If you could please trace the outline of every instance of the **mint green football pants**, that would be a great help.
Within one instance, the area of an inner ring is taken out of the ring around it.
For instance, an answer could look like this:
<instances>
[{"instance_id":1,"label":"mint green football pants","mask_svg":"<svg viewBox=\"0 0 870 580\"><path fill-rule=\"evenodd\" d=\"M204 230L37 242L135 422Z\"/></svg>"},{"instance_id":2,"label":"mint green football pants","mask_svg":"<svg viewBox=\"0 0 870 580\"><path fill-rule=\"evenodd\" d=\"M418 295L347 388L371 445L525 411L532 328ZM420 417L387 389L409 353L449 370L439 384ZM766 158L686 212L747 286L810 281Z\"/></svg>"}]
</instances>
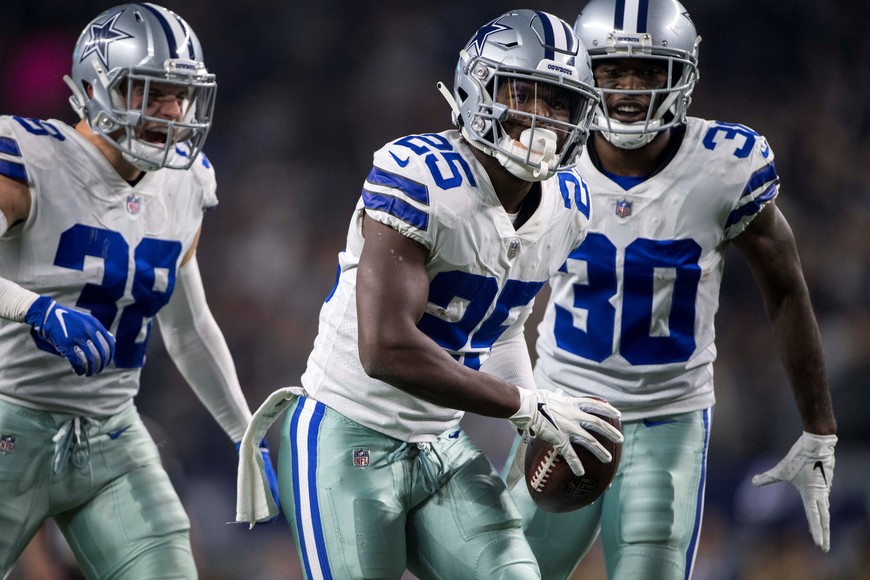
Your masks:
<instances>
[{"instance_id":1,"label":"mint green football pants","mask_svg":"<svg viewBox=\"0 0 870 580\"><path fill-rule=\"evenodd\" d=\"M53 518L68 542L84 575L93 579L192 579L197 577L189 539L189 522L182 505L161 463L157 448L133 406L115 416L100 421L28 409L0 399L0 578L6 576L36 532L48 518Z\"/></svg>"},{"instance_id":2,"label":"mint green football pants","mask_svg":"<svg viewBox=\"0 0 870 580\"><path fill-rule=\"evenodd\" d=\"M569 578L600 532L608 580L685 580L690 578L697 550L703 510L707 453L710 429L710 410L700 411L623 423L624 442L620 465L611 487L594 503L575 512L551 513L538 509L533 502L523 481L519 481L510 492L523 516L526 536L539 562L543 579L554 580ZM507 462L508 467L514 462L516 443Z\"/></svg>"},{"instance_id":3,"label":"mint green football pants","mask_svg":"<svg viewBox=\"0 0 870 580\"><path fill-rule=\"evenodd\" d=\"M482 579L540 579L538 568L522 531L520 517L503 483L489 461L459 428L443 434L430 444L408 444L364 427L311 398L300 397L288 408L282 424L279 460L279 477L282 508L293 533L306 578L360 578L399 579L406 568L422 579L467 580Z\"/></svg>"}]
</instances>

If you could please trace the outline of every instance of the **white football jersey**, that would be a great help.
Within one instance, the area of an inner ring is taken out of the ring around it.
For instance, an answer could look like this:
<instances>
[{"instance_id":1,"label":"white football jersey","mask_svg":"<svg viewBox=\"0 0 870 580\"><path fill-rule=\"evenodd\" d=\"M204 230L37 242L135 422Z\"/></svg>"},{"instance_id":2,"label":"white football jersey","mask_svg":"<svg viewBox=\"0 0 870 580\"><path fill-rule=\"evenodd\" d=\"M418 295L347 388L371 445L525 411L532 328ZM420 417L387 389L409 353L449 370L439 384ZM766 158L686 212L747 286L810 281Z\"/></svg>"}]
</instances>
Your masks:
<instances>
[{"instance_id":1,"label":"white football jersey","mask_svg":"<svg viewBox=\"0 0 870 580\"><path fill-rule=\"evenodd\" d=\"M340 270L336 285L321 310L318 335L301 381L308 395L361 424L397 439L411 442L428 441L458 424L463 412L426 402L386 383L368 377L359 361L355 292L357 267L364 241L361 229L365 214L423 245L428 251L429 303L417 327L464 365L478 370L496 341L518 331L531 312L533 298L587 233L589 207L588 189L575 171L564 171L541 184L541 202L531 218L516 231L482 167L456 130L437 134L411 135L390 143L374 154L374 161L350 224L346 249L338 255Z\"/></svg>"},{"instance_id":2,"label":"white football jersey","mask_svg":"<svg viewBox=\"0 0 870 580\"><path fill-rule=\"evenodd\" d=\"M109 416L130 405L139 387L139 377L154 316L171 296L181 259L192 245L205 209L216 205L214 170L204 156L187 171L165 169L147 173L134 187L122 179L93 144L64 122L0 116L0 174L28 183L33 204L27 221L9 229L0 240L0 275L32 291L52 297L61 304L93 314L116 336L115 360L99 374L90 378L76 375L64 357L44 351L53 348L31 334L29 325L0 319L0 394L29 407L93 416Z\"/></svg>"},{"instance_id":3,"label":"white football jersey","mask_svg":"<svg viewBox=\"0 0 870 580\"><path fill-rule=\"evenodd\" d=\"M685 137L674 157L662 171L626 190L595 168L585 150L577 169L590 187L593 209L589 235L551 280L552 294L538 331L535 379L539 387L604 397L623 412L623 421L707 408L714 404L713 363L716 356L714 318L718 308L724 254L728 241L738 235L766 204L777 196L779 180L773 163L774 155L763 136L742 125L688 118Z\"/></svg>"}]
</instances>

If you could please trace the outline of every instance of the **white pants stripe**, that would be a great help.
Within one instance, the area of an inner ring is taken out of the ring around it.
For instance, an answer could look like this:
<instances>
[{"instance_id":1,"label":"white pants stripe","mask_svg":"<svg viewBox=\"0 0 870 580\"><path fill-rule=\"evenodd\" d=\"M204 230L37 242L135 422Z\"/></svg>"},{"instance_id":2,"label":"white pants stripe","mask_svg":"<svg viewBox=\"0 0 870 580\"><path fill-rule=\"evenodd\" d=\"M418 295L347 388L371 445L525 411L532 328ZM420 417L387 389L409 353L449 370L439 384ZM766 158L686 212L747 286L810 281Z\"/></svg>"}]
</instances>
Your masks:
<instances>
[{"instance_id":1,"label":"white pants stripe","mask_svg":"<svg viewBox=\"0 0 870 580\"><path fill-rule=\"evenodd\" d=\"M317 463L317 436L325 408L322 404L303 397L295 410L291 425L290 439L293 445L293 469L294 493L297 515L297 532L300 542L305 570L309 579L325 579L329 580L333 578L329 564L324 539L317 493L316 477Z\"/></svg>"}]
</instances>

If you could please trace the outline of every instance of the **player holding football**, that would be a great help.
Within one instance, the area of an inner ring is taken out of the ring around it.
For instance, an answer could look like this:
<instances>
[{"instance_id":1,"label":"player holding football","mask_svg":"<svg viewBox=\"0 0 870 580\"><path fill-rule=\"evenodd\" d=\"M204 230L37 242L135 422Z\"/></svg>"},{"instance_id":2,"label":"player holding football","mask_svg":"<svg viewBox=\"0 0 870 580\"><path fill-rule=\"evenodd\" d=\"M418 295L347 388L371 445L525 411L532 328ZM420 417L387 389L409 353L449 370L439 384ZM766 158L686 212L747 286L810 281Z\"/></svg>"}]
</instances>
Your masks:
<instances>
[{"instance_id":1,"label":"player holding football","mask_svg":"<svg viewBox=\"0 0 870 580\"><path fill-rule=\"evenodd\" d=\"M0 576L4 578L43 522L53 517L66 538L84 574L90 578L196 578L187 517L134 404L152 321L157 317L168 352L195 392L231 439L240 442L250 416L225 340L206 304L195 253L204 211L216 205L214 171L201 150L212 122L216 83L204 64L200 43L188 24L173 12L152 4L126 4L104 11L85 28L75 47L70 78L71 104L82 119L77 125L11 116L0 117L0 319L0 559Z\"/></svg>"},{"instance_id":2,"label":"player holding football","mask_svg":"<svg viewBox=\"0 0 870 580\"><path fill-rule=\"evenodd\" d=\"M675 0L591 0L576 19L575 30L589 51L602 102L593 122L594 130L577 168L590 185L593 208L588 237L551 280L552 294L539 330L535 379L539 387L577 396L600 395L621 410L625 438L621 463L611 488L596 503L572 513L554 514L536 510L524 486L516 485L511 492L524 514L526 532L546 579L567 578L600 530L609 580L684 579L691 575L701 525L706 460L713 403L714 324L726 246L732 242L749 262L772 324L776 348L791 381L804 431L783 462L752 480L757 485L789 480L802 495L813 539L826 552L830 546L828 498L833 475L836 425L830 398L821 341L790 227L774 202L779 184L772 151L763 137L745 126L685 117L698 74L698 34L684 7Z\"/></svg>"},{"instance_id":3,"label":"player holding football","mask_svg":"<svg viewBox=\"0 0 870 580\"><path fill-rule=\"evenodd\" d=\"M337 281L321 312L319 332L302 379L304 394L293 388L278 392L257 412L243 442L238 520L254 522L270 510L258 511L255 496L268 499L253 486L245 449L291 400L282 428L279 473L283 503L307 578L399 578L407 568L420 578L539 578L538 567L521 530L521 520L491 464L458 426L464 411L504 418L561 448L578 472L582 469L568 441L573 437L608 462L609 456L588 430L621 440L621 434L588 410L615 417L616 410L601 401L536 392L522 330L534 296L586 234L589 201L584 183L571 168L585 140L594 97L587 56L569 25L547 13L520 10L504 14L478 30L460 53L453 93L441 88L453 108L459 130L412 135L393 141L378 151L351 221Z\"/></svg>"}]
</instances>

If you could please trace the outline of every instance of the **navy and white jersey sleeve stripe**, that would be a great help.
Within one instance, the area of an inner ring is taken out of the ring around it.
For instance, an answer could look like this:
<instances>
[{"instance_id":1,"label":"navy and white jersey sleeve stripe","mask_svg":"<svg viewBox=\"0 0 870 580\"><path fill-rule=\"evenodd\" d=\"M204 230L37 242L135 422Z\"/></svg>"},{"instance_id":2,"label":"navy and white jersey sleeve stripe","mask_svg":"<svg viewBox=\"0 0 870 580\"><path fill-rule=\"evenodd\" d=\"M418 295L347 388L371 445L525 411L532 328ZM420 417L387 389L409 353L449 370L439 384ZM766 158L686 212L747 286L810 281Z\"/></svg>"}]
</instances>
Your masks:
<instances>
[{"instance_id":1,"label":"navy and white jersey sleeve stripe","mask_svg":"<svg viewBox=\"0 0 870 580\"><path fill-rule=\"evenodd\" d=\"M9 136L0 135L0 175L22 182L27 182L27 174L19 146L17 142L13 137Z\"/></svg>"},{"instance_id":2,"label":"navy and white jersey sleeve stripe","mask_svg":"<svg viewBox=\"0 0 870 580\"><path fill-rule=\"evenodd\" d=\"M389 226L426 247L431 247L432 227L430 191L423 177L414 178L415 163L403 168L397 164L389 169L383 166L389 164L376 156L375 163L368 175L361 193L363 204L369 217Z\"/></svg>"},{"instance_id":3,"label":"navy and white jersey sleeve stripe","mask_svg":"<svg viewBox=\"0 0 870 580\"><path fill-rule=\"evenodd\" d=\"M362 195L366 209L384 212L401 220L411 226L424 231L428 229L429 221L428 207L429 203L428 191L425 185L400 176L391 174L374 166L368 175Z\"/></svg>"},{"instance_id":4,"label":"navy and white jersey sleeve stripe","mask_svg":"<svg viewBox=\"0 0 870 580\"><path fill-rule=\"evenodd\" d=\"M731 239L743 231L751 220L770 202L776 198L779 192L780 179L775 168L773 152L763 137L758 136L751 158L753 162L753 170L748 179L735 208L731 211L724 225L726 239Z\"/></svg>"}]
</instances>

